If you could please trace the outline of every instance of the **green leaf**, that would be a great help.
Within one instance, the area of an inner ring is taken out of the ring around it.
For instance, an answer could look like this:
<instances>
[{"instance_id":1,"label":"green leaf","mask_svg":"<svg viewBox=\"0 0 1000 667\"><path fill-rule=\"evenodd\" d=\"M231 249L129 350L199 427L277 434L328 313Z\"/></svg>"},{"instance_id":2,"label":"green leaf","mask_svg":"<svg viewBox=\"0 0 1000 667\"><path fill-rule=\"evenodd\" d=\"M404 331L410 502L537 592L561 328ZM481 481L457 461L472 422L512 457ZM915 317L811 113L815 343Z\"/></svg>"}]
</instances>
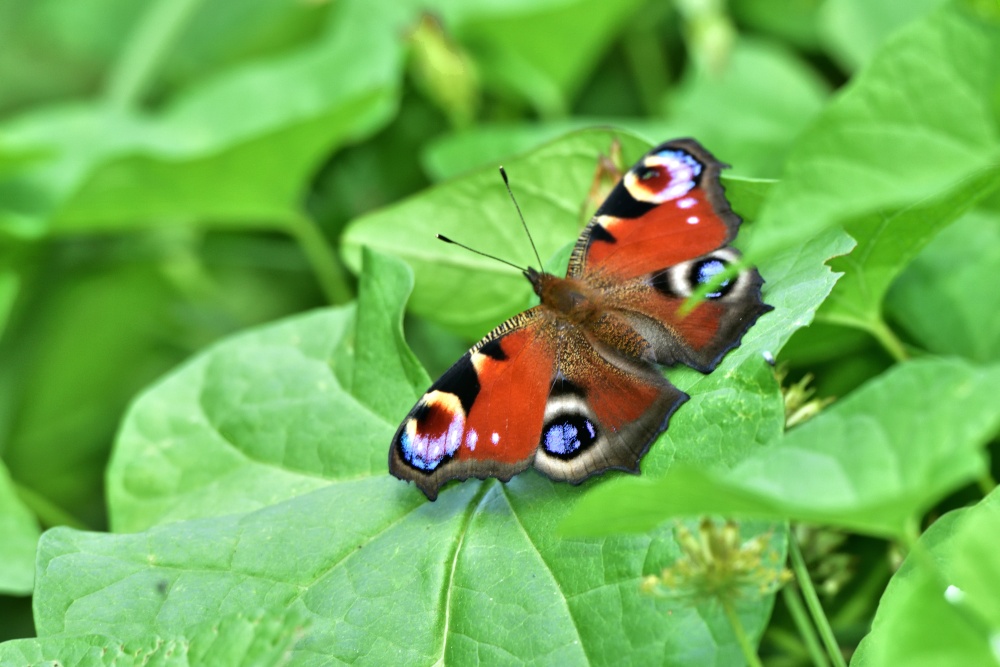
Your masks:
<instances>
[{"instance_id":1,"label":"green leaf","mask_svg":"<svg viewBox=\"0 0 1000 667\"><path fill-rule=\"evenodd\" d=\"M112 523L118 530L135 530L166 520L248 510L326 485L330 479L345 479L386 470L386 448L401 416L407 412L430 381L401 341L402 305L413 281L406 267L395 260L367 252L360 304L312 312L236 337L209 350L168 377L137 400L123 423L108 471L108 496Z\"/></svg>"},{"instance_id":2,"label":"green leaf","mask_svg":"<svg viewBox=\"0 0 1000 667\"><path fill-rule=\"evenodd\" d=\"M571 100L623 24L643 4L638 0L628 0L612 3L601 0L550 0L528 3L519 2L459 3L447 1L437 3L445 18L455 21L455 37L469 46L487 86L498 91L516 91L544 116L565 115Z\"/></svg>"},{"instance_id":3,"label":"green leaf","mask_svg":"<svg viewBox=\"0 0 1000 667\"><path fill-rule=\"evenodd\" d=\"M989 665L1000 661L998 634L1000 625L1000 561L995 557L1000 547L1000 493L996 490L975 506L950 512L935 521L914 546L910 554L892 578L880 602L871 630L858 647L851 664L860 667L875 667L903 665Z\"/></svg>"},{"instance_id":4,"label":"green leaf","mask_svg":"<svg viewBox=\"0 0 1000 667\"><path fill-rule=\"evenodd\" d=\"M173 323L172 312L179 300L155 265L124 258L142 248L141 242L120 244L118 261L101 256L98 243L70 259L55 250L37 267L28 262L18 268L24 276L16 315L0 345L0 395L0 443L6 463L17 482L87 525L101 525L106 507L101 493L108 450L122 412L135 392L183 358L183 352L164 344Z\"/></svg>"},{"instance_id":5,"label":"green leaf","mask_svg":"<svg viewBox=\"0 0 1000 667\"><path fill-rule=\"evenodd\" d=\"M678 136L695 136L720 159L733 166L732 172L742 176L777 177L794 141L822 110L830 91L819 76L789 50L763 40L740 39L733 46L723 71L717 72L691 64L679 87L667 99L667 120Z\"/></svg>"},{"instance_id":6,"label":"green leaf","mask_svg":"<svg viewBox=\"0 0 1000 667\"><path fill-rule=\"evenodd\" d=\"M672 516L713 513L780 520L789 519L828 524L868 534L901 537L914 520L936 502L985 470L981 446L997 433L1000 423L995 398L1000 389L1000 366L982 370L954 360L930 359L900 364L780 439L760 448L727 472L713 472L688 466L673 468L664 478L626 480L595 489L580 502L564 529L575 536L646 530ZM742 447L741 434L726 432L719 447Z\"/></svg>"},{"instance_id":7,"label":"green leaf","mask_svg":"<svg viewBox=\"0 0 1000 667\"><path fill-rule=\"evenodd\" d=\"M413 276L407 265L363 247L362 277L360 281L355 331L355 361L350 389L356 398L391 423L402 414L406 414L430 383L430 379L406 343L402 330L403 304L413 285Z\"/></svg>"},{"instance_id":8,"label":"green leaf","mask_svg":"<svg viewBox=\"0 0 1000 667\"><path fill-rule=\"evenodd\" d=\"M506 318L525 308L532 295L530 285L516 269L439 241L434 236L439 233L520 265L534 264L534 257L503 183L495 167L432 188L409 199L354 220L343 234L343 257L355 270L360 264L360 246L368 246L406 260L414 270L416 286L408 307L411 312L471 338L478 338ZM591 130L571 134L529 154L504 162L512 187L543 261L575 240L584 223L581 215L601 151L606 154L614 137L621 139L625 155L639 157L649 146L632 137L603 130Z\"/></svg>"},{"instance_id":9,"label":"green leaf","mask_svg":"<svg viewBox=\"0 0 1000 667\"><path fill-rule=\"evenodd\" d=\"M81 231L209 219L215 224L254 226L279 224L298 209L301 189L319 162L337 145L371 132L386 121L394 108L403 49L397 34L401 12L372 12L367 3L344 0L319 39L305 47L243 67L236 67L175 95L161 112L147 114L94 102L38 110L4 123L0 128L13 150L47 150L50 155L0 179L0 194L13 210L0 215L0 227L16 235L37 236L52 231Z\"/></svg>"},{"instance_id":10,"label":"green leaf","mask_svg":"<svg viewBox=\"0 0 1000 667\"><path fill-rule=\"evenodd\" d=\"M917 203L905 209L874 215L849 224L846 229L859 243L853 252L832 262L831 267L844 273L819 314L823 320L876 332L882 324L882 302L892 282L933 236L971 208L975 203L996 189L1000 178L1000 167L984 170L960 184L937 201Z\"/></svg>"},{"instance_id":11,"label":"green leaf","mask_svg":"<svg viewBox=\"0 0 1000 667\"><path fill-rule=\"evenodd\" d=\"M21 639L0 644L0 664L9 665L32 664L48 664L66 667L101 665L124 667L151 665L178 667L209 665L245 666L268 665L280 666L289 663L293 648L307 630L300 614L272 608L252 613L242 610L206 620L185 629L184 633L125 641L117 637L93 633L62 634L39 639ZM145 594L167 598L169 582L163 579Z\"/></svg>"},{"instance_id":12,"label":"green leaf","mask_svg":"<svg viewBox=\"0 0 1000 667\"><path fill-rule=\"evenodd\" d=\"M644 119L572 117L540 123L482 123L466 130L449 133L431 141L421 155L421 161L425 169L436 182L444 181L477 169L489 171L501 164L508 164L521 153L529 153L569 133L606 126L644 138L650 146L656 141L680 135L661 121ZM606 154L609 150L606 145L598 149Z\"/></svg>"},{"instance_id":13,"label":"green leaf","mask_svg":"<svg viewBox=\"0 0 1000 667\"><path fill-rule=\"evenodd\" d=\"M129 641L147 641L150 633L170 637L187 625L266 605L303 615L310 629L293 654L294 663L367 662L375 664L468 664L470 660L557 663L619 664L623 656L646 665L668 655L674 665L693 665L737 663L739 652L721 610L698 610L640 594L640 576L668 565L678 553L669 529L642 536L593 540L562 540L554 534L555 525L566 513L574 488L553 484L533 474L521 475L508 485L474 481L449 489L434 503L387 474L373 477L336 482L321 490L247 514L172 523L137 534L95 534L57 528L44 534L40 550L40 577L36 591L36 622L40 638L96 632ZM752 636L758 636L771 608L767 598L744 608L741 615ZM744 526L748 538L761 530Z\"/></svg>"},{"instance_id":14,"label":"green leaf","mask_svg":"<svg viewBox=\"0 0 1000 667\"><path fill-rule=\"evenodd\" d=\"M1000 361L1000 291L985 288L984 278L994 273L1000 265L1000 212L981 209L969 213L934 239L907 268L890 290L886 305L890 318L928 350L938 354L955 354L983 363Z\"/></svg>"},{"instance_id":15,"label":"green leaf","mask_svg":"<svg viewBox=\"0 0 1000 667\"><path fill-rule=\"evenodd\" d=\"M908 2L871 2L864 0L826 0L821 7L821 17L818 23L819 32L832 56L842 66L850 70L855 70L867 63L891 34L908 23L927 14L944 3L940 0L916 0Z\"/></svg>"},{"instance_id":16,"label":"green leaf","mask_svg":"<svg viewBox=\"0 0 1000 667\"><path fill-rule=\"evenodd\" d=\"M1000 153L997 114L993 101L998 82L991 64L1000 60L1000 28L966 14L963 8L950 6L899 32L834 100L798 142L787 162L784 177L772 192L760 218L761 233L747 249L752 259L762 258L780 248L793 246L829 227L850 222L879 211L904 209L925 201L943 201L959 192L967 181L995 168Z\"/></svg>"},{"instance_id":17,"label":"green leaf","mask_svg":"<svg viewBox=\"0 0 1000 667\"><path fill-rule=\"evenodd\" d=\"M0 542L0 593L22 595L31 593L33 587L35 551L40 534L40 529L33 515L19 498L6 468L0 460L0 534L3 538Z\"/></svg>"}]
</instances>

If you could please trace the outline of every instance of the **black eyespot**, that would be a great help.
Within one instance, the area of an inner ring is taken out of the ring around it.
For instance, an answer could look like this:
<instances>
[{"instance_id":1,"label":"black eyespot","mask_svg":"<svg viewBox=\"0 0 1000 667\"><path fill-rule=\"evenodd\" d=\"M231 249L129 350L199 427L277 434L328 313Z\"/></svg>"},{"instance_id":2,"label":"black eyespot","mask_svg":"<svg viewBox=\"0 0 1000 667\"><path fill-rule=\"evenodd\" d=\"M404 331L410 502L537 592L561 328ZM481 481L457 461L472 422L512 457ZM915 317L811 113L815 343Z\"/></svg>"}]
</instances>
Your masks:
<instances>
[{"instance_id":1,"label":"black eyespot","mask_svg":"<svg viewBox=\"0 0 1000 667\"><path fill-rule=\"evenodd\" d=\"M570 459L580 454L596 442L598 434L595 424L584 415L576 413L559 415L545 426L543 433L542 444L548 454L563 459Z\"/></svg>"},{"instance_id":2,"label":"black eyespot","mask_svg":"<svg viewBox=\"0 0 1000 667\"><path fill-rule=\"evenodd\" d=\"M689 278L689 282L693 289L709 281L715 276L722 272L726 269L726 262L717 258L709 258L695 263L691 266ZM706 294L706 298L711 299L717 299L723 297L730 291L733 286L733 280L729 279L724 281L718 286L718 290Z\"/></svg>"}]
</instances>

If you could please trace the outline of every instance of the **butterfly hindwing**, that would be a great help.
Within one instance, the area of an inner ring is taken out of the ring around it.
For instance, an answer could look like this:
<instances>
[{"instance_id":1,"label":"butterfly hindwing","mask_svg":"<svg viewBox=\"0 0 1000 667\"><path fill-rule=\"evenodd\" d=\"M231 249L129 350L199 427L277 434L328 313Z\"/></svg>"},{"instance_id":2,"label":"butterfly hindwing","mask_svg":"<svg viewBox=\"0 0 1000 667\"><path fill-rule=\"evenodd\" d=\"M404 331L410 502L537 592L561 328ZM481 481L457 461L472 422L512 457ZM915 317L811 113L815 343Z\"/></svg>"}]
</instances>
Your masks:
<instances>
[{"instance_id":1,"label":"butterfly hindwing","mask_svg":"<svg viewBox=\"0 0 1000 667\"><path fill-rule=\"evenodd\" d=\"M590 476L612 468L637 473L639 460L654 440L666 428L670 415L689 397L668 382L651 364L626 357L581 330L573 330L560 339L559 362L545 408L545 419L534 467L552 479L578 483Z\"/></svg>"}]
</instances>

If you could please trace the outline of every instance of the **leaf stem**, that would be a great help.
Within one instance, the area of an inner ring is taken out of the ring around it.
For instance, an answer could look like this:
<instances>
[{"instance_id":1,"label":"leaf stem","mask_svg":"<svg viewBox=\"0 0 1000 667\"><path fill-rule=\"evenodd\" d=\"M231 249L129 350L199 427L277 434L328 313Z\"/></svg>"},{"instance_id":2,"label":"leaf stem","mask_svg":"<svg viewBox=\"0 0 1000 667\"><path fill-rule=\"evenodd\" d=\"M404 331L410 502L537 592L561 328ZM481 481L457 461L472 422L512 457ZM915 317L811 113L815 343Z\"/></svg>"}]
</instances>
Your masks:
<instances>
[{"instance_id":1,"label":"leaf stem","mask_svg":"<svg viewBox=\"0 0 1000 667\"><path fill-rule=\"evenodd\" d=\"M727 618L731 625L739 645L749 667L762 667L762 664L744 629L743 625L731 601L722 596L721 603Z\"/></svg>"},{"instance_id":2,"label":"leaf stem","mask_svg":"<svg viewBox=\"0 0 1000 667\"><path fill-rule=\"evenodd\" d=\"M39 493L13 479L13 487L19 499L37 518L44 527L68 526L80 530L90 530L88 526Z\"/></svg>"},{"instance_id":3,"label":"leaf stem","mask_svg":"<svg viewBox=\"0 0 1000 667\"><path fill-rule=\"evenodd\" d=\"M128 38L109 74L104 95L107 102L114 108L120 110L138 106L153 79L157 69L203 0L156 0L141 16Z\"/></svg>"},{"instance_id":4,"label":"leaf stem","mask_svg":"<svg viewBox=\"0 0 1000 667\"><path fill-rule=\"evenodd\" d=\"M891 356L898 362L906 361L909 357L909 353L906 350L902 342L885 322L879 318L873 323L869 323L869 330L876 339Z\"/></svg>"},{"instance_id":5,"label":"leaf stem","mask_svg":"<svg viewBox=\"0 0 1000 667\"><path fill-rule=\"evenodd\" d=\"M353 296L343 266L330 248L314 219L305 213L295 213L286 218L286 229L297 241L306 255L316 275L318 281L326 297L331 304L342 304L348 302Z\"/></svg>"},{"instance_id":6,"label":"leaf stem","mask_svg":"<svg viewBox=\"0 0 1000 667\"><path fill-rule=\"evenodd\" d=\"M795 587L787 585L782 588L782 598L804 643L813 664L818 667L828 667L830 663L821 646L815 630L811 622L801 597Z\"/></svg>"},{"instance_id":7,"label":"leaf stem","mask_svg":"<svg viewBox=\"0 0 1000 667\"><path fill-rule=\"evenodd\" d=\"M791 534L789 541L789 554L793 570L800 589L805 599L805 603L808 608L814 624L819 632L832 663L837 667L847 667L844 658L811 580L796 538Z\"/></svg>"}]
</instances>

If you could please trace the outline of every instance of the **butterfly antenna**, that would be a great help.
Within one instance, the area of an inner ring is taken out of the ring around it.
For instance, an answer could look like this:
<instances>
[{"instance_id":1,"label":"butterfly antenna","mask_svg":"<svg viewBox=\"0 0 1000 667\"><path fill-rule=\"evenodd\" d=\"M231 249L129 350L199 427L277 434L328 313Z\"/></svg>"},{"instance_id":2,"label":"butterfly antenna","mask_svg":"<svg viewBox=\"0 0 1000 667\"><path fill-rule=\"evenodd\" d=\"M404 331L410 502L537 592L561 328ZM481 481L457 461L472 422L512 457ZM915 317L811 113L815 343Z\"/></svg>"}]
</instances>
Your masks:
<instances>
[{"instance_id":1,"label":"butterfly antenna","mask_svg":"<svg viewBox=\"0 0 1000 667\"><path fill-rule=\"evenodd\" d=\"M537 260L540 270L544 270L544 266L541 260L538 252L523 215L509 184L508 176L503 166L498 167L503 179L509 195L516 209L523 226L528 237Z\"/></svg>"},{"instance_id":2,"label":"butterfly antenna","mask_svg":"<svg viewBox=\"0 0 1000 667\"><path fill-rule=\"evenodd\" d=\"M525 273L526 269L510 262L500 258L475 249L440 234L435 235L438 239L447 243L456 245L476 254L495 260L517 269L523 273Z\"/></svg>"}]
</instances>

